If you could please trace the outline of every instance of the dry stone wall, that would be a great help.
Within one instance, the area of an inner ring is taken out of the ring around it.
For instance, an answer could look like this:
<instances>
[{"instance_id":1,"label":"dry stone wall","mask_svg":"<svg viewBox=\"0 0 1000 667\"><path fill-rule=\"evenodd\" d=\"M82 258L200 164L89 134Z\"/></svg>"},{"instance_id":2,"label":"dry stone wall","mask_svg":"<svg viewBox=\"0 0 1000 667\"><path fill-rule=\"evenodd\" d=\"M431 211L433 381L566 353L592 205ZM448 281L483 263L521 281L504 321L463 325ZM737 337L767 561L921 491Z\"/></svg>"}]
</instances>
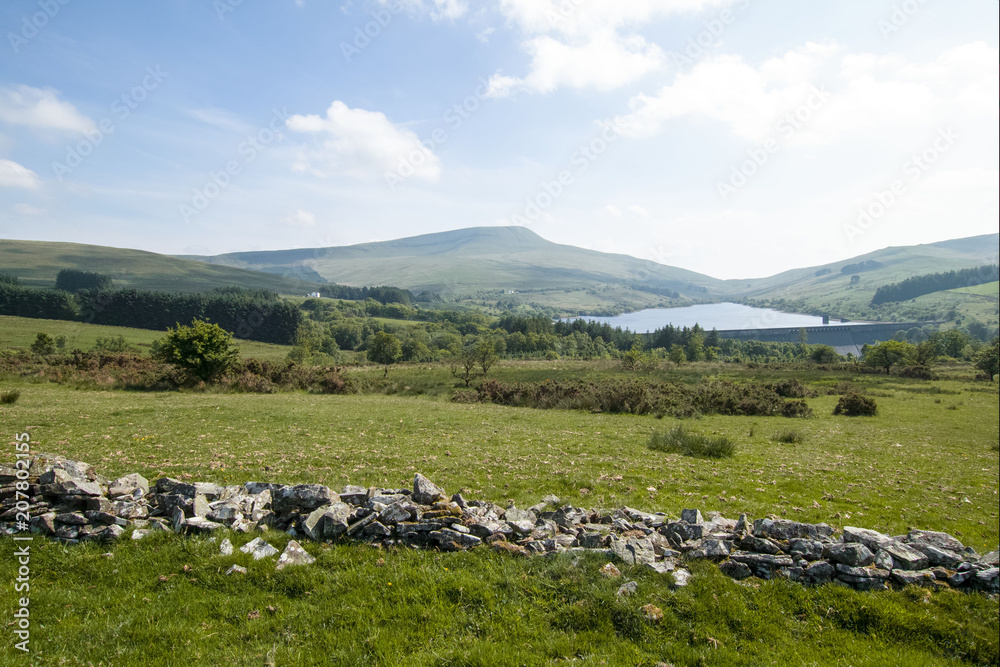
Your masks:
<instances>
[{"instance_id":1,"label":"dry stone wall","mask_svg":"<svg viewBox=\"0 0 1000 667\"><path fill-rule=\"evenodd\" d=\"M450 551L486 547L522 556L597 551L616 561L673 574L675 584L682 585L690 576L683 563L696 559L714 560L722 572L736 580L783 578L808 584L834 583L866 591L913 585L997 593L1000 589L997 550L981 556L948 533L918 530L894 537L861 527L844 527L840 534L827 524L809 524L771 517L751 520L745 515L733 520L711 512L706 519L698 509L684 509L679 518L626 507L613 510L583 509L562 504L552 495L526 510L448 494L418 472L411 488L388 489L347 486L338 493L323 484L290 485L250 482L238 487L165 478L151 482L136 473L108 481L87 463L42 454L16 468L0 466L0 532L8 535L28 530L62 542L139 540L158 530L191 533L260 532L260 536L240 548L256 558L278 557L278 550L265 541L268 530L285 531L298 539L358 542L387 547L429 548ZM276 568L310 563L313 559L294 539L279 556ZM221 553L232 552L232 544L225 538L220 543Z\"/></svg>"}]
</instances>

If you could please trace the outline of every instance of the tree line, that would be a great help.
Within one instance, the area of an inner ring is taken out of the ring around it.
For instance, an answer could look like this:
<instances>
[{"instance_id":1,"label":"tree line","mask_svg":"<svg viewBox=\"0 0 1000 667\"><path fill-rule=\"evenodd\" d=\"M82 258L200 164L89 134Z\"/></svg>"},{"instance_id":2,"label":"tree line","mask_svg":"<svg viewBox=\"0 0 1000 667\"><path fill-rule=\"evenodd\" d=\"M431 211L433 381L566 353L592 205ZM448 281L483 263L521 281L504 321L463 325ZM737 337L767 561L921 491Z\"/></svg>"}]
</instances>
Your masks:
<instances>
[{"instance_id":1,"label":"tree line","mask_svg":"<svg viewBox=\"0 0 1000 667\"><path fill-rule=\"evenodd\" d=\"M884 303L904 301L940 291L983 284L1000 280L1000 266L993 264L967 269L915 276L911 277L899 282L882 286L877 289L871 301L872 307Z\"/></svg>"}]
</instances>

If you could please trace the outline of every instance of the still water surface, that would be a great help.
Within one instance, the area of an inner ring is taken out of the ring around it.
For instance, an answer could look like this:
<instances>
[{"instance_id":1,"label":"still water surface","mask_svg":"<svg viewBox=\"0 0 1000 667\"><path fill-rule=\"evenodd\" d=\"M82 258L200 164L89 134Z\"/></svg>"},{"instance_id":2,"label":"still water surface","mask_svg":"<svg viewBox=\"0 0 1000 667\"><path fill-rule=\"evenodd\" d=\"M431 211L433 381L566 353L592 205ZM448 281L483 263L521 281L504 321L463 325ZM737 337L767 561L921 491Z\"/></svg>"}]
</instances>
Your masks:
<instances>
[{"instance_id":1,"label":"still water surface","mask_svg":"<svg viewBox=\"0 0 1000 667\"><path fill-rule=\"evenodd\" d=\"M619 327L639 333L651 332L668 324L678 327L691 327L696 323L706 330L753 329L824 326L839 326L845 324L861 324L857 322L846 323L834 322L823 326L822 318L818 316L782 312L770 309L756 308L728 302L664 309L649 309L612 317L594 317L588 316L583 319L607 323L614 327Z\"/></svg>"}]
</instances>

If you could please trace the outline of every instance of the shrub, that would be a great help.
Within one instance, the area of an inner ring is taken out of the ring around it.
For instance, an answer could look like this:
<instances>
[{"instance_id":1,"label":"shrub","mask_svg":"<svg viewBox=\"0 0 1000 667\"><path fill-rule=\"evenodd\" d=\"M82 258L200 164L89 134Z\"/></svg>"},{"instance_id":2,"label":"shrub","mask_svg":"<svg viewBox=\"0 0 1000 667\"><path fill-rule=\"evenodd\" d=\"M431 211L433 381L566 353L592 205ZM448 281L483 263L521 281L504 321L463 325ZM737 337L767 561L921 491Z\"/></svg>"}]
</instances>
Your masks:
<instances>
[{"instance_id":1,"label":"shrub","mask_svg":"<svg viewBox=\"0 0 1000 667\"><path fill-rule=\"evenodd\" d=\"M803 383L796 379L786 379L771 385L772 388L777 395L786 398L804 398L810 396L810 392Z\"/></svg>"},{"instance_id":2,"label":"shrub","mask_svg":"<svg viewBox=\"0 0 1000 667\"><path fill-rule=\"evenodd\" d=\"M935 379L935 376L927 366L919 365L912 365L902 367L898 370L898 374L903 377L916 379L929 380Z\"/></svg>"},{"instance_id":3,"label":"shrub","mask_svg":"<svg viewBox=\"0 0 1000 667\"><path fill-rule=\"evenodd\" d=\"M727 458L735 455L736 445L726 436L720 436L714 437L686 431L683 426L678 426L670 430L654 432L650 437L648 448L652 450L670 453L679 453L686 456L714 458Z\"/></svg>"},{"instance_id":4,"label":"shrub","mask_svg":"<svg viewBox=\"0 0 1000 667\"><path fill-rule=\"evenodd\" d=\"M812 410L804 400L792 400L784 403L781 412L782 416L793 418L799 417L804 418L812 416Z\"/></svg>"},{"instance_id":5,"label":"shrub","mask_svg":"<svg viewBox=\"0 0 1000 667\"><path fill-rule=\"evenodd\" d=\"M343 378L335 371L328 371L321 376L317 382L317 387L321 394L339 394L346 393L346 384Z\"/></svg>"},{"instance_id":6,"label":"shrub","mask_svg":"<svg viewBox=\"0 0 1000 667\"><path fill-rule=\"evenodd\" d=\"M46 333L38 333L35 341L31 344L30 348L33 353L43 356L55 354L57 350L56 341Z\"/></svg>"},{"instance_id":7,"label":"shrub","mask_svg":"<svg viewBox=\"0 0 1000 667\"><path fill-rule=\"evenodd\" d=\"M20 390L6 390L1 392L0 393L0 404L7 405L16 403L20 396Z\"/></svg>"},{"instance_id":8,"label":"shrub","mask_svg":"<svg viewBox=\"0 0 1000 667\"><path fill-rule=\"evenodd\" d=\"M857 416L873 416L877 414L877 405L874 399L862 395L855 392L851 392L841 397L833 412L834 415Z\"/></svg>"},{"instance_id":9,"label":"shrub","mask_svg":"<svg viewBox=\"0 0 1000 667\"><path fill-rule=\"evenodd\" d=\"M777 431L772 437L775 441L787 444L799 444L805 441L805 436L800 432L796 430Z\"/></svg>"},{"instance_id":10,"label":"shrub","mask_svg":"<svg viewBox=\"0 0 1000 667\"><path fill-rule=\"evenodd\" d=\"M175 329L169 329L165 339L155 342L152 357L159 361L172 364L187 371L194 377L207 383L217 379L237 362L238 350L232 345L232 334L215 324L195 319L190 326L179 326Z\"/></svg>"}]
</instances>

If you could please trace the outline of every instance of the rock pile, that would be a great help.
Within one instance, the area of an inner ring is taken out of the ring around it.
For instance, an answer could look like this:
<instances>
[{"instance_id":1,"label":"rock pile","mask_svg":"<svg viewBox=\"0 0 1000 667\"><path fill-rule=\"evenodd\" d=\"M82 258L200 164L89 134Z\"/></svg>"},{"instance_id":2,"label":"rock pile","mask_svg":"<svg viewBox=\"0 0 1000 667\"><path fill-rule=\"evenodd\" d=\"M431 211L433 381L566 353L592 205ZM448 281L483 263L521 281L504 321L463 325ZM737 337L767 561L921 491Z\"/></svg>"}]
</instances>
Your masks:
<instances>
[{"instance_id":1,"label":"rock pile","mask_svg":"<svg viewBox=\"0 0 1000 667\"><path fill-rule=\"evenodd\" d=\"M715 561L722 572L735 579L778 577L809 584L836 583L863 591L908 585L999 592L998 551L981 556L947 533L918 530L892 537L865 528L845 527L839 536L828 524L809 524L774 518L730 520L711 512L707 521L697 509L684 509L679 519L626 507L614 510L584 509L563 505L552 495L526 510L450 495L418 473L410 490L347 486L338 493L320 484L288 485L250 482L238 487L162 478L152 483L136 473L107 481L88 464L43 454L15 468L0 466L0 531L8 535L27 530L67 543L117 540L131 528L131 539L140 539L155 531L209 533L227 529L240 532L275 530L316 541L350 540L384 546L464 550L483 545L521 556L595 550L626 564L643 566L659 573L674 572L675 584L687 581L688 572L680 569L685 560L704 559ZM310 562L311 557L293 540L279 559L279 566ZM240 548L258 559L279 554L276 549L259 537ZM231 553L232 545L224 539L220 548Z\"/></svg>"}]
</instances>

